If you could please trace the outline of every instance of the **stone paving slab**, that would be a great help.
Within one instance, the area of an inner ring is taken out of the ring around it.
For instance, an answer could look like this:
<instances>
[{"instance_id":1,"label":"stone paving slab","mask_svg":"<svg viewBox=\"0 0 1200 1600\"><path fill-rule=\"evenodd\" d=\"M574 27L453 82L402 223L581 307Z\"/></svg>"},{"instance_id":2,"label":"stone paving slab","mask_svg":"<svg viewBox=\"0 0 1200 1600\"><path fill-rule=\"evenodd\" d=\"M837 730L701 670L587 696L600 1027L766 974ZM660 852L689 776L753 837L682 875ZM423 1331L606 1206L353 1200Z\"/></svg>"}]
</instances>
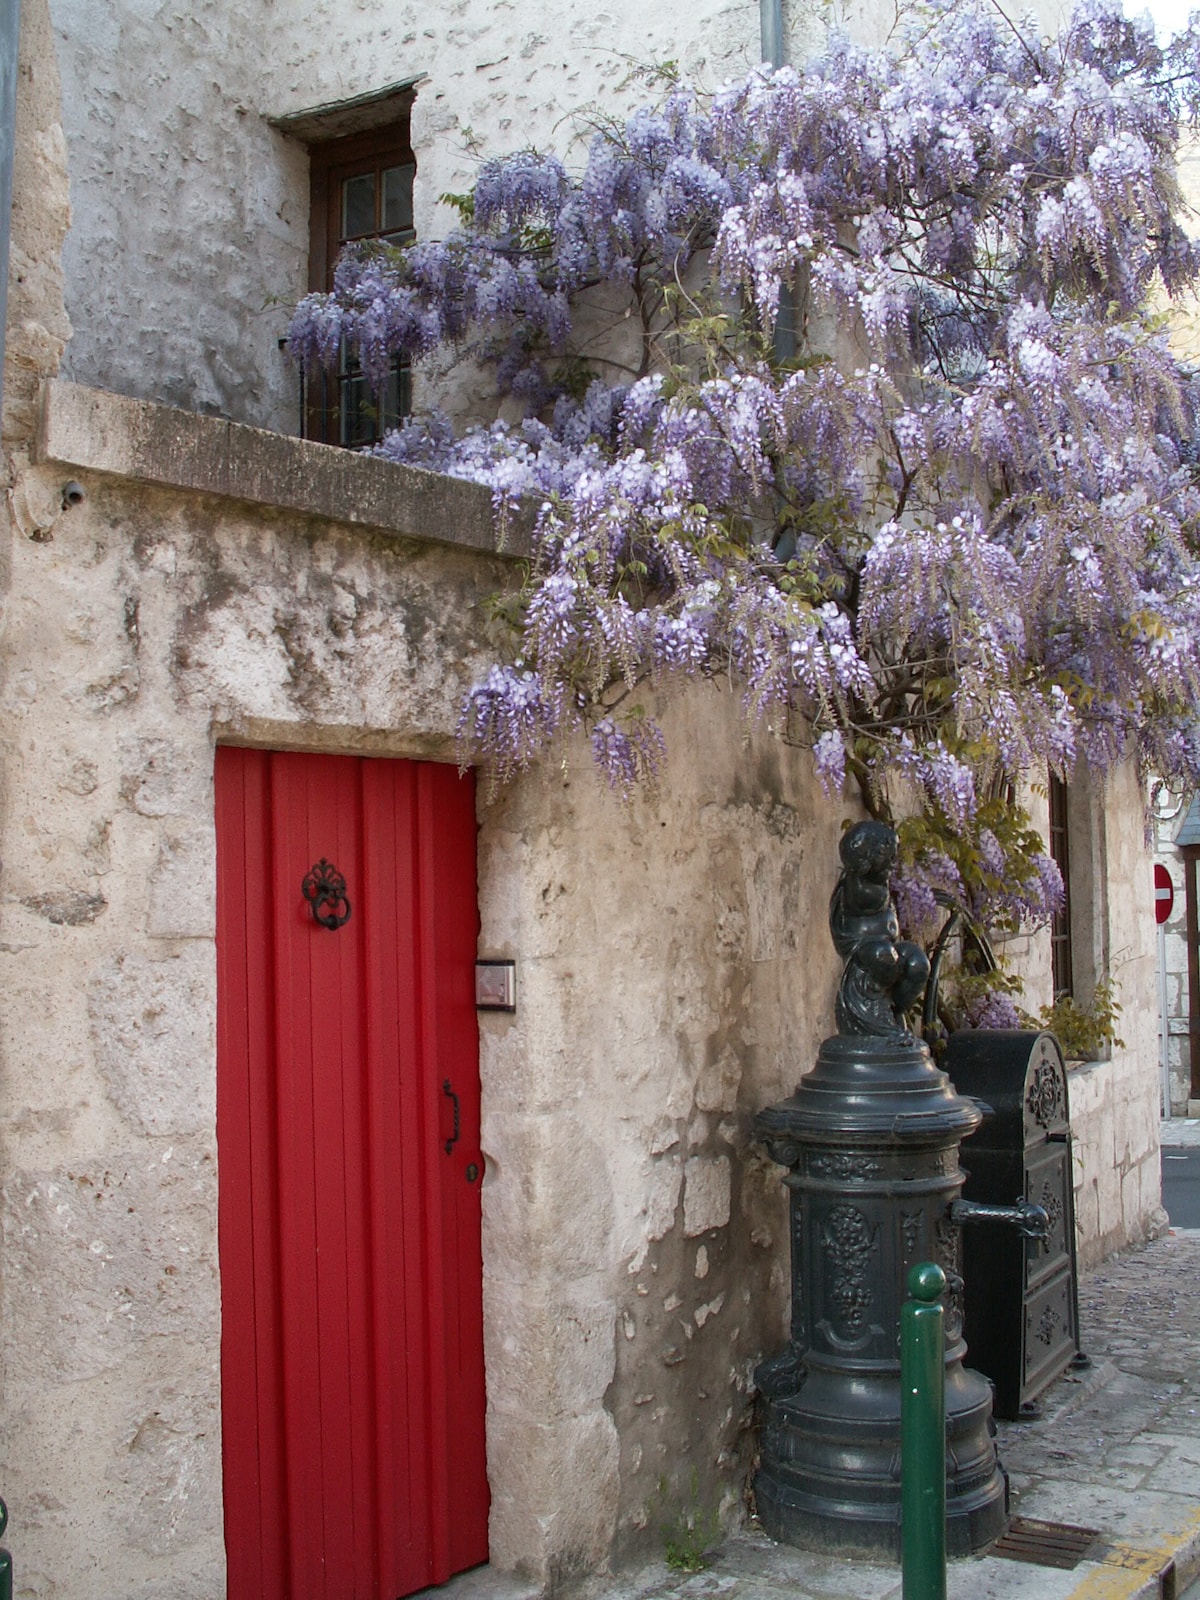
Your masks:
<instances>
[{"instance_id":1,"label":"stone paving slab","mask_svg":"<svg viewBox=\"0 0 1200 1600\"><path fill-rule=\"evenodd\" d=\"M1163 1147L1172 1148L1185 1148L1200 1145L1200 1119L1189 1119L1176 1117L1169 1120L1160 1121L1160 1142Z\"/></svg>"}]
</instances>

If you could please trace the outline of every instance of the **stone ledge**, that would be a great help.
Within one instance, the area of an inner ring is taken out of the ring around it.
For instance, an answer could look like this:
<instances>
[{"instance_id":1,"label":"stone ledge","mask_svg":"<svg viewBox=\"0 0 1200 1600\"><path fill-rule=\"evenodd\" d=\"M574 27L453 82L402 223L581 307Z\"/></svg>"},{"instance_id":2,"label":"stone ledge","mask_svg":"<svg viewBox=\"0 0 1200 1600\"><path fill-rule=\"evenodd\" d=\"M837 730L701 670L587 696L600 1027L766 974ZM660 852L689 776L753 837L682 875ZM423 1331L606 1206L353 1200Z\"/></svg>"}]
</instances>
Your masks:
<instances>
[{"instance_id":1,"label":"stone ledge","mask_svg":"<svg viewBox=\"0 0 1200 1600\"><path fill-rule=\"evenodd\" d=\"M531 553L531 517L514 516L500 550L489 491L481 485L224 420L54 379L46 383L34 459L185 492L197 492L322 518L402 537L520 559Z\"/></svg>"}]
</instances>

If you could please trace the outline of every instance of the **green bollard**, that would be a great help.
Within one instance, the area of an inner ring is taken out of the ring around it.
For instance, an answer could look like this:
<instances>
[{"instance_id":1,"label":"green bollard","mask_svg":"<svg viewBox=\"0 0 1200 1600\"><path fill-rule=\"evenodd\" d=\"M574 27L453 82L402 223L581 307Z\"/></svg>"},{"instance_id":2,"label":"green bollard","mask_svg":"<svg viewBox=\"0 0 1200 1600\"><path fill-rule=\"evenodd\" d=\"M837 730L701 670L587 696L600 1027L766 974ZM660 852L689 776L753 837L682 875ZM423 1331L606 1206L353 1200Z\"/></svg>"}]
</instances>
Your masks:
<instances>
[{"instance_id":1,"label":"green bollard","mask_svg":"<svg viewBox=\"0 0 1200 1600\"><path fill-rule=\"evenodd\" d=\"M940 1299L946 1288L947 1278L940 1265L927 1263L912 1266L906 1283L911 1297L901 1309L901 1536L903 1600L946 1600L945 1316Z\"/></svg>"},{"instance_id":2,"label":"green bollard","mask_svg":"<svg viewBox=\"0 0 1200 1600\"><path fill-rule=\"evenodd\" d=\"M13 1600L13 1573L12 1558L7 1550L0 1549L0 1600ZM0 1536L3 1536L8 1520L8 1512L4 1501L0 1498Z\"/></svg>"}]
</instances>

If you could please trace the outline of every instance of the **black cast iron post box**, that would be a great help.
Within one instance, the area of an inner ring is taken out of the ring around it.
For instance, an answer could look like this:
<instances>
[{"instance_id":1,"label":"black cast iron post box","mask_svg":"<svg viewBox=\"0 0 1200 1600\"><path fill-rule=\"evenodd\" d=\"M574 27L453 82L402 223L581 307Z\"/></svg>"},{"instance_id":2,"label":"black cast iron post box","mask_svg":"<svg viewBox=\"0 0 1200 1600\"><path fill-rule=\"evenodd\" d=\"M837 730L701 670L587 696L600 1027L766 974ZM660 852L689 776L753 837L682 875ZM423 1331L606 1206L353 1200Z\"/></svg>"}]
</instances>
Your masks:
<instances>
[{"instance_id":1,"label":"black cast iron post box","mask_svg":"<svg viewBox=\"0 0 1200 1600\"><path fill-rule=\"evenodd\" d=\"M964 1146L961 1157L966 1173L963 1198L986 1205L1011 1203L1018 1196L1046 1211L1050 1226L1045 1240L1026 1237L1010 1228L971 1227L963 1234L964 1331L972 1365L992 1379L995 1389L994 1414L1009 1420L1037 1417L1036 1397L1069 1366L1089 1364L1079 1349L1076 1246L1067 1072L1055 1036L1040 1032L978 1030L953 1033L941 1063L959 1092L985 1102L992 1112Z\"/></svg>"}]
</instances>

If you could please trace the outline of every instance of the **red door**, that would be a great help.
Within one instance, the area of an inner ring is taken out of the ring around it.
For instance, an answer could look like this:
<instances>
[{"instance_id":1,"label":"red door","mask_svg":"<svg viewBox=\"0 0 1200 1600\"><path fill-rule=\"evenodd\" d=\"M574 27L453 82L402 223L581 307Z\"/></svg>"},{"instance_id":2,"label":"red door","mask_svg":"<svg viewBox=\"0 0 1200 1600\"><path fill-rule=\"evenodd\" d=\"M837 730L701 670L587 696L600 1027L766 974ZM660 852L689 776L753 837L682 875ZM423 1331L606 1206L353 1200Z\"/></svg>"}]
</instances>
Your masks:
<instances>
[{"instance_id":1,"label":"red door","mask_svg":"<svg viewBox=\"0 0 1200 1600\"><path fill-rule=\"evenodd\" d=\"M218 1119L225 1517L229 1600L395 1600L486 1560L488 1497L484 1453L478 1048L473 985L477 930L473 783L445 765L219 748L215 770L218 879ZM345 879L344 894L317 892L334 871Z\"/></svg>"}]
</instances>

